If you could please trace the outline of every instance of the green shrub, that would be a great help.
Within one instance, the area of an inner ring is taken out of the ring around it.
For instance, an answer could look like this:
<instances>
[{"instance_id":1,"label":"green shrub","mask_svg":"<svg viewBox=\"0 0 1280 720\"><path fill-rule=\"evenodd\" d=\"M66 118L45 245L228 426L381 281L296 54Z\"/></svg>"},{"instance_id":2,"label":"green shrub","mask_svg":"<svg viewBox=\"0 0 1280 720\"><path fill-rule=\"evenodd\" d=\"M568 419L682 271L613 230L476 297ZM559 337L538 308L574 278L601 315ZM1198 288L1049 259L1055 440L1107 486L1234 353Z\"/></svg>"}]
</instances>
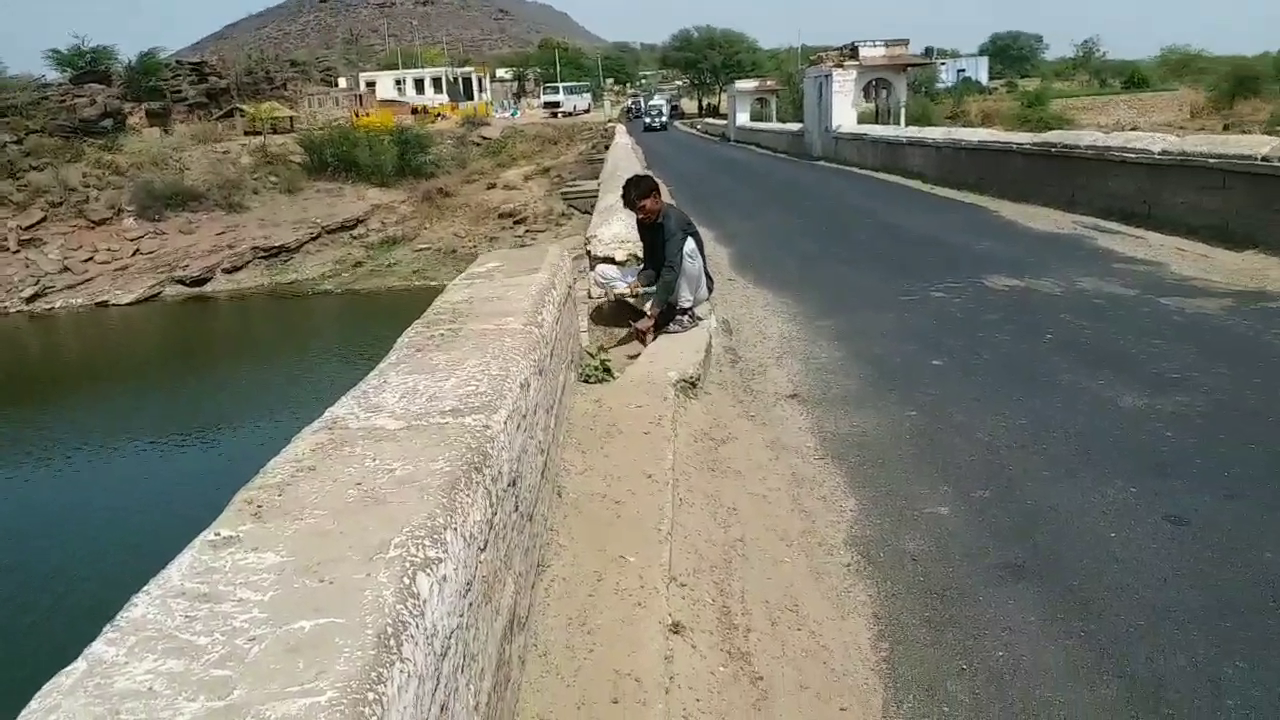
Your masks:
<instances>
[{"instance_id":1,"label":"green shrub","mask_svg":"<svg viewBox=\"0 0 1280 720\"><path fill-rule=\"evenodd\" d=\"M949 94L953 97L965 98L973 96L990 94L990 90L985 86L973 78L963 77L949 89Z\"/></svg>"},{"instance_id":2,"label":"green shrub","mask_svg":"<svg viewBox=\"0 0 1280 720\"><path fill-rule=\"evenodd\" d=\"M428 130L411 126L396 126L387 131L358 129L347 125L336 125L301 133L296 140L305 156L303 167L312 176L367 183L379 186L390 186L409 179L428 179L436 175L439 169L434 154L435 140Z\"/></svg>"},{"instance_id":3,"label":"green shrub","mask_svg":"<svg viewBox=\"0 0 1280 720\"><path fill-rule=\"evenodd\" d=\"M250 177L238 167L227 167L214 169L203 179L199 186L205 200L213 207L228 212L240 212L248 208L248 197L252 191Z\"/></svg>"},{"instance_id":4,"label":"green shrub","mask_svg":"<svg viewBox=\"0 0 1280 720\"><path fill-rule=\"evenodd\" d=\"M921 96L909 97L906 108L907 124L911 126L936 126L942 124L942 114L937 106L929 98Z\"/></svg>"},{"instance_id":5,"label":"green shrub","mask_svg":"<svg viewBox=\"0 0 1280 720\"><path fill-rule=\"evenodd\" d=\"M1012 129L1029 132L1046 132L1068 128L1072 125L1069 117L1051 107L1052 96L1047 87L1041 86L1031 90L1025 91L1019 94L1019 101L1010 118L1010 125Z\"/></svg>"},{"instance_id":6,"label":"green shrub","mask_svg":"<svg viewBox=\"0 0 1280 720\"><path fill-rule=\"evenodd\" d=\"M1042 84L1034 88L1020 92L1018 98L1019 107L1026 109L1047 109L1051 106L1052 95L1047 85Z\"/></svg>"},{"instance_id":7,"label":"green shrub","mask_svg":"<svg viewBox=\"0 0 1280 720\"><path fill-rule=\"evenodd\" d=\"M188 183L183 177L176 175L150 175L141 178L134 182L130 190L129 201L138 216L144 219L155 221L163 219L168 213L185 210L201 203L205 200L205 193L199 188Z\"/></svg>"},{"instance_id":8,"label":"green shrub","mask_svg":"<svg viewBox=\"0 0 1280 720\"><path fill-rule=\"evenodd\" d=\"M600 384L609 382L617 378L617 373L612 364L611 359L605 346L601 345L594 350L586 350L579 368L579 381L588 384Z\"/></svg>"},{"instance_id":9,"label":"green shrub","mask_svg":"<svg viewBox=\"0 0 1280 720\"><path fill-rule=\"evenodd\" d=\"M1239 102L1259 97L1265 92L1266 80L1262 69L1257 62L1243 61L1232 62L1210 85L1209 100L1214 107L1221 110L1231 109Z\"/></svg>"},{"instance_id":10,"label":"green shrub","mask_svg":"<svg viewBox=\"0 0 1280 720\"><path fill-rule=\"evenodd\" d=\"M1264 131L1270 134L1280 134L1280 105L1273 107L1267 119L1264 124Z\"/></svg>"},{"instance_id":11,"label":"green shrub","mask_svg":"<svg viewBox=\"0 0 1280 720\"><path fill-rule=\"evenodd\" d=\"M1125 90L1132 91L1148 90L1152 85L1150 77L1140 66L1134 65L1120 81L1120 87Z\"/></svg>"},{"instance_id":12,"label":"green shrub","mask_svg":"<svg viewBox=\"0 0 1280 720\"><path fill-rule=\"evenodd\" d=\"M270 176L276 178L276 189L283 194L295 194L306 187L308 180L305 173L295 164L289 163L271 166L265 169Z\"/></svg>"},{"instance_id":13,"label":"green shrub","mask_svg":"<svg viewBox=\"0 0 1280 720\"><path fill-rule=\"evenodd\" d=\"M1019 92L1021 87L1017 80L1013 79L1005 79L1001 85L1004 91L1011 94Z\"/></svg>"}]
</instances>

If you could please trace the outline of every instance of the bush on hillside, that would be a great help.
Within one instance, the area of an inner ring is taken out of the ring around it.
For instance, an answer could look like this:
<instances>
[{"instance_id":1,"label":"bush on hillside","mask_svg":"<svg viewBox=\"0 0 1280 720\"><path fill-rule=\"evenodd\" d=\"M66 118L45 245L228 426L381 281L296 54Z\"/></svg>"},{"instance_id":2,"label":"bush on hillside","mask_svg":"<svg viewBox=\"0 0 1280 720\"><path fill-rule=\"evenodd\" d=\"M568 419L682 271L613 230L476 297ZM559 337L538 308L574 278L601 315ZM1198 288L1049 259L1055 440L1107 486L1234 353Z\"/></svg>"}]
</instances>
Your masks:
<instances>
[{"instance_id":1,"label":"bush on hillside","mask_svg":"<svg viewBox=\"0 0 1280 720\"><path fill-rule=\"evenodd\" d=\"M1068 128L1071 124L1071 119L1064 114L1052 108L1051 103L1052 97L1047 87L1041 86L1034 89L1020 93L1018 104L1010 118L1011 129L1029 132L1046 132Z\"/></svg>"},{"instance_id":2,"label":"bush on hillside","mask_svg":"<svg viewBox=\"0 0 1280 720\"><path fill-rule=\"evenodd\" d=\"M138 217L148 220L159 221L172 212L178 212L189 209L205 201L206 196L203 190L187 182L180 174L158 174L143 177L134 182L130 188L129 203L133 206Z\"/></svg>"},{"instance_id":3,"label":"bush on hillside","mask_svg":"<svg viewBox=\"0 0 1280 720\"><path fill-rule=\"evenodd\" d=\"M1120 87L1127 91L1138 91L1150 89L1152 85L1150 77L1140 66L1134 65L1120 81Z\"/></svg>"},{"instance_id":4,"label":"bush on hillside","mask_svg":"<svg viewBox=\"0 0 1280 720\"><path fill-rule=\"evenodd\" d=\"M300 133L296 139L305 156L303 167L311 176L367 183L379 186L390 186L409 179L430 179L438 173L439 166L434 155L435 139L428 130L411 126L396 126L386 131L362 130L348 125L337 125Z\"/></svg>"},{"instance_id":5,"label":"bush on hillside","mask_svg":"<svg viewBox=\"0 0 1280 720\"><path fill-rule=\"evenodd\" d=\"M1261 67L1256 62L1238 61L1228 66L1214 81L1210 87L1209 98L1214 107L1221 110L1231 109L1239 102L1260 97L1266 89L1266 79Z\"/></svg>"},{"instance_id":6,"label":"bush on hillside","mask_svg":"<svg viewBox=\"0 0 1280 720\"><path fill-rule=\"evenodd\" d=\"M937 126L942 124L942 114L937 105L927 97L919 96L911 96L908 100L906 108L906 121L909 126Z\"/></svg>"}]
</instances>

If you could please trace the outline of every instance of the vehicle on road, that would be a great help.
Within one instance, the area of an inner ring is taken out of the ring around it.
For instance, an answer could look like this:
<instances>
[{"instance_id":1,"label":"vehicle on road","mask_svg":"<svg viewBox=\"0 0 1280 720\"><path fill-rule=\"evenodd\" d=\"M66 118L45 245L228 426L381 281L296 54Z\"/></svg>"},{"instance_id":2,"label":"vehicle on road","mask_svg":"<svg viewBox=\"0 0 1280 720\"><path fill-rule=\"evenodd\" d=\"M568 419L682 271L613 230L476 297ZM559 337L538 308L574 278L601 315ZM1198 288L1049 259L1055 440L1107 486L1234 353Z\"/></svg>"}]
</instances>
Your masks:
<instances>
[{"instance_id":1,"label":"vehicle on road","mask_svg":"<svg viewBox=\"0 0 1280 720\"><path fill-rule=\"evenodd\" d=\"M644 113L645 105L643 97L637 94L630 96L627 100L626 110L627 118L633 120L642 117Z\"/></svg>"},{"instance_id":2,"label":"vehicle on road","mask_svg":"<svg viewBox=\"0 0 1280 720\"><path fill-rule=\"evenodd\" d=\"M646 132L656 130L664 131L669 129L669 109L663 104L650 103L650 105L646 108L643 120L643 131Z\"/></svg>"},{"instance_id":3,"label":"vehicle on road","mask_svg":"<svg viewBox=\"0 0 1280 720\"><path fill-rule=\"evenodd\" d=\"M541 98L541 108L552 118L588 113L592 110L593 97L590 84L583 82L565 82L544 85Z\"/></svg>"}]
</instances>

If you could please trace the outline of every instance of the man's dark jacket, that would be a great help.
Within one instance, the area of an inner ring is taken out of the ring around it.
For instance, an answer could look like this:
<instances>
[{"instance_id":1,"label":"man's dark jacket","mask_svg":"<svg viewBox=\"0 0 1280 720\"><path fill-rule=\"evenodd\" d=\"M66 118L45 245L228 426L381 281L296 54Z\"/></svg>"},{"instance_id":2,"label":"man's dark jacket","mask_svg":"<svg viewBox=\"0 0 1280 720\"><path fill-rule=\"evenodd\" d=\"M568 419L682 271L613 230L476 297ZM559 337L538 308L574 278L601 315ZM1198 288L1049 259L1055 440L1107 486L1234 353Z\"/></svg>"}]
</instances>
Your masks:
<instances>
[{"instance_id":1,"label":"man's dark jacket","mask_svg":"<svg viewBox=\"0 0 1280 720\"><path fill-rule=\"evenodd\" d=\"M665 203L657 219L653 223L636 222L643 249L643 264L637 280L640 285L647 287L656 284L652 307L663 308L672 301L680 271L685 240L691 237L701 255L709 294L714 291L714 284L700 232L685 212L670 203Z\"/></svg>"}]
</instances>

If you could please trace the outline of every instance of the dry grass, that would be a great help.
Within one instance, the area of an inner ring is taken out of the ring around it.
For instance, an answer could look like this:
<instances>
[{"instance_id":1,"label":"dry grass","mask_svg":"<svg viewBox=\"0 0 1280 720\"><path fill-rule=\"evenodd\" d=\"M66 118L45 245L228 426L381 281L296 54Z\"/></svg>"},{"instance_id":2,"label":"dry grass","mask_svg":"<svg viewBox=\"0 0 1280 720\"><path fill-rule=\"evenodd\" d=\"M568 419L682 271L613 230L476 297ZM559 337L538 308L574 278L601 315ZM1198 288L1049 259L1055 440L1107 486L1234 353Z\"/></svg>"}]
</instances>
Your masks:
<instances>
[{"instance_id":1,"label":"dry grass","mask_svg":"<svg viewBox=\"0 0 1280 720\"><path fill-rule=\"evenodd\" d=\"M221 143L231 138L220 124L213 122L194 122L179 125L174 128L174 135L178 137L181 143L197 146L206 146Z\"/></svg>"},{"instance_id":2,"label":"dry grass","mask_svg":"<svg viewBox=\"0 0 1280 720\"><path fill-rule=\"evenodd\" d=\"M1077 129L1112 131L1138 131L1159 132L1177 135L1268 132L1268 123L1280 106L1271 101L1261 99L1241 101L1228 111L1215 109L1200 89L1184 88L1180 90L1083 96L1053 99L1052 107L1072 118ZM942 104L948 124L975 127L1013 128L1011 118L1016 106L1016 96L1002 91L990 95L970 97L959 107ZM1034 78L1019 85L1030 86Z\"/></svg>"}]
</instances>

